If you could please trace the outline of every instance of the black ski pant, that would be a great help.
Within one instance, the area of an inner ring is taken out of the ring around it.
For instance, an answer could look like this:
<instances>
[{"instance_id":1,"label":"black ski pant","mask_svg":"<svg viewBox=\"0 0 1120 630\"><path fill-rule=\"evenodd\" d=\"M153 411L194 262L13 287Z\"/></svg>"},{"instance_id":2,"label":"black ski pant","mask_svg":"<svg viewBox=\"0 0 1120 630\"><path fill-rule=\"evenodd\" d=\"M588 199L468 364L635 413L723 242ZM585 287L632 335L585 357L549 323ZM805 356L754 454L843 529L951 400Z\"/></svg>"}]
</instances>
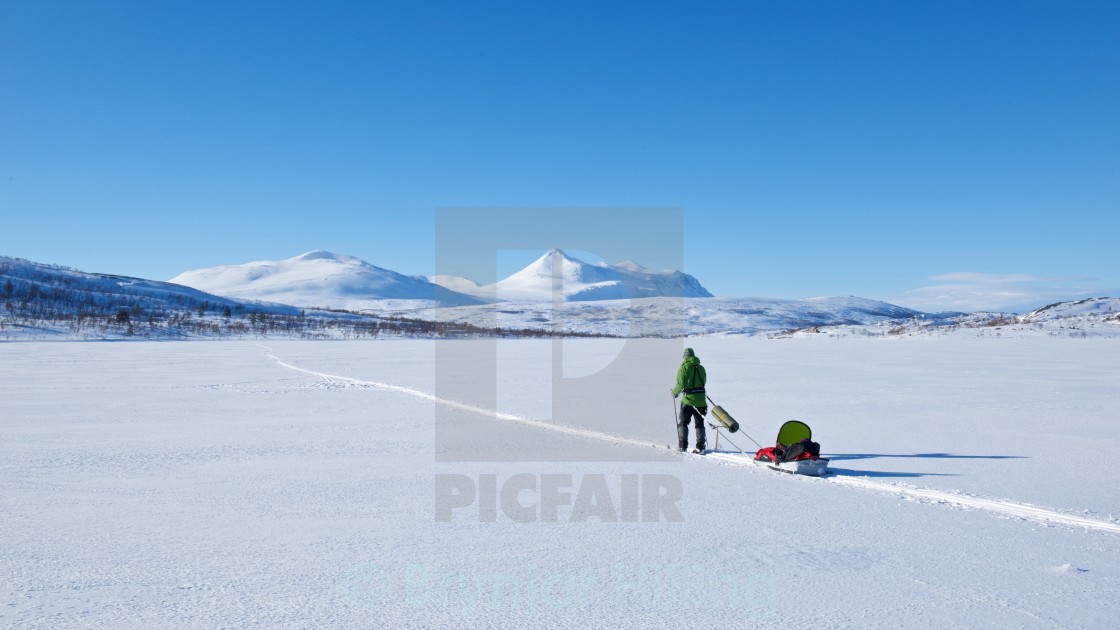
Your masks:
<instances>
[{"instance_id":1,"label":"black ski pant","mask_svg":"<svg viewBox=\"0 0 1120 630\"><path fill-rule=\"evenodd\" d=\"M706 444L706 436L703 419L707 412L707 407L701 407L699 408L688 405L682 404L680 410L677 424L679 449L687 449L688 443L688 428L690 421L694 420L696 439L696 448L703 450Z\"/></svg>"}]
</instances>

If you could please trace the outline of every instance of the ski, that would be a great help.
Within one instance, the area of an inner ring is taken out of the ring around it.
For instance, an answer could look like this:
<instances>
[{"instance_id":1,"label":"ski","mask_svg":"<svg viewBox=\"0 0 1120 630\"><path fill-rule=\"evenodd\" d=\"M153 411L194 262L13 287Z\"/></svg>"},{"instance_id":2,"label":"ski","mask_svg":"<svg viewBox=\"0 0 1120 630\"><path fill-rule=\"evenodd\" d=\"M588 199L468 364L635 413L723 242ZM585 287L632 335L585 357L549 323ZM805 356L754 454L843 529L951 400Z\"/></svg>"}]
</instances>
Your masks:
<instances>
[{"instance_id":1,"label":"ski","mask_svg":"<svg viewBox=\"0 0 1120 630\"><path fill-rule=\"evenodd\" d=\"M670 446L669 444L664 447L667 450L681 454L702 455L710 452L706 449L702 451L694 448L683 451L675 447Z\"/></svg>"}]
</instances>

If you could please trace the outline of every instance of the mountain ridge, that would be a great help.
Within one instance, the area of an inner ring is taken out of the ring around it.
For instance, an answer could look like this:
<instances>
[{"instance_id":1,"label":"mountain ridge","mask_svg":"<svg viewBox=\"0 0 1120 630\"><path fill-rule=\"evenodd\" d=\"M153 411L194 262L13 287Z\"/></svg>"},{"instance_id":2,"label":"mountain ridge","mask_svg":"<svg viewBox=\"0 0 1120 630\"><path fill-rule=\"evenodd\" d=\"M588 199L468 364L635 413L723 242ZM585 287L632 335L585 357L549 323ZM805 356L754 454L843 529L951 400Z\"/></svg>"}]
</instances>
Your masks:
<instances>
[{"instance_id":1,"label":"mountain ridge","mask_svg":"<svg viewBox=\"0 0 1120 630\"><path fill-rule=\"evenodd\" d=\"M553 248L520 270L492 284L481 285L467 278L445 275L433 276L432 281L453 290L467 292L480 298L508 302L543 302L558 299L565 302L668 297L694 298L715 297L694 277L678 270L654 271L630 260L615 264L603 262L588 263L569 255L561 249Z\"/></svg>"},{"instance_id":2,"label":"mountain ridge","mask_svg":"<svg viewBox=\"0 0 1120 630\"><path fill-rule=\"evenodd\" d=\"M376 266L356 257L322 250L315 250L279 261L253 261L249 263L217 266L186 271L173 278L169 282L239 299L256 299L307 307L336 308L359 311L377 308L382 301L399 301L404 307L461 306L484 303L477 298L448 289L419 276L410 276Z\"/></svg>"},{"instance_id":3,"label":"mountain ridge","mask_svg":"<svg viewBox=\"0 0 1120 630\"><path fill-rule=\"evenodd\" d=\"M383 301L379 314L329 311L270 302L237 300L177 284L120 275L97 273L0 256L0 339L60 338L83 339L130 338L184 338L242 336L346 339L364 336L474 337L481 336L560 336L673 337L702 335L746 335L787 336L825 333L829 336L895 336L961 334L981 335L1120 336L1120 299L1101 297L1048 304L1023 315L1004 313L924 313L885 302L857 297L814 297L795 300L759 298L645 298L617 300L477 304L436 309L419 307L418 301ZM303 260L335 264L356 263L357 259L318 250L301 255Z\"/></svg>"}]
</instances>

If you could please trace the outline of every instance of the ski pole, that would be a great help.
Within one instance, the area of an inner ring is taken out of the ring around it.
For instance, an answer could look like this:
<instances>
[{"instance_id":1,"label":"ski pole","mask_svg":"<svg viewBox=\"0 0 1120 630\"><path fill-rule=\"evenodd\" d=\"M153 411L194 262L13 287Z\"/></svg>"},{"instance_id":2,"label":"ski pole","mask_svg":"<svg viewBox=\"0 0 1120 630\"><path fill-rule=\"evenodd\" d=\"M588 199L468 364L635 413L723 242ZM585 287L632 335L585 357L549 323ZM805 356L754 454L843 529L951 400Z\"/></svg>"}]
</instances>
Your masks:
<instances>
[{"instance_id":1,"label":"ski pole","mask_svg":"<svg viewBox=\"0 0 1120 630\"><path fill-rule=\"evenodd\" d=\"M671 394L673 411L674 423L678 423L678 411L676 397Z\"/></svg>"}]
</instances>

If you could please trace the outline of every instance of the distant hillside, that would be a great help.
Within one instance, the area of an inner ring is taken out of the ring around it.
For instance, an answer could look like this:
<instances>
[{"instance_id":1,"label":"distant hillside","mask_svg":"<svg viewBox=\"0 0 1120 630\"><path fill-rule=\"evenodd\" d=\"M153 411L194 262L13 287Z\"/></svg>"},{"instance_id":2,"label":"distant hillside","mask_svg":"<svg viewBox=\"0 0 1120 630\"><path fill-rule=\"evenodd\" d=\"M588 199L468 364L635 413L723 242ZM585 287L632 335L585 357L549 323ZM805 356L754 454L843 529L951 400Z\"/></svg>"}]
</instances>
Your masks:
<instances>
[{"instance_id":1,"label":"distant hillside","mask_svg":"<svg viewBox=\"0 0 1120 630\"><path fill-rule=\"evenodd\" d=\"M433 309L422 301L398 301L392 315L297 307L273 303L236 300L171 283L115 275L90 273L0 256L0 339L167 339L245 337L254 338L349 339L367 337L420 337L424 338L609 336L616 337L669 337L711 335L801 336L809 335L890 337L920 335L1022 336L1026 335L1120 337L1120 298L1095 298L1047 305L1021 316L1003 313L923 313L884 302L854 297L825 297L796 300L753 298L694 298L672 297L565 301L555 308L552 301L512 301Z\"/></svg>"},{"instance_id":2,"label":"distant hillside","mask_svg":"<svg viewBox=\"0 0 1120 630\"><path fill-rule=\"evenodd\" d=\"M303 309L279 304L237 301L176 284L115 275L90 273L8 257L0 257L0 339L174 339L235 337L272 338L348 339L366 337L538 337L546 334L538 330L496 329L451 322L435 322L413 318L364 315L350 312Z\"/></svg>"},{"instance_id":3,"label":"distant hillside","mask_svg":"<svg viewBox=\"0 0 1120 630\"><path fill-rule=\"evenodd\" d=\"M1020 317L1019 320L1026 323L1033 322L1048 321L1065 318L1115 319L1120 318L1120 298L1101 297L1050 304L1034 310Z\"/></svg>"},{"instance_id":4,"label":"distant hillside","mask_svg":"<svg viewBox=\"0 0 1120 630\"><path fill-rule=\"evenodd\" d=\"M268 331L300 316L299 310L293 307L273 304L249 304L217 296L179 285L131 277L83 272L67 268L0 256L0 301L4 302L0 316L0 336L70 336L82 338L210 336L247 330L246 320Z\"/></svg>"},{"instance_id":5,"label":"distant hillside","mask_svg":"<svg viewBox=\"0 0 1120 630\"><path fill-rule=\"evenodd\" d=\"M555 311L550 302L503 303L481 306L440 309L429 314L442 320L486 326L537 328L638 337L672 337L685 335L738 334L749 335L819 326L862 325L903 321L926 316L919 312L883 302L855 297L828 297L793 300L756 298L697 298L689 299L661 297L630 300L575 301L566 303Z\"/></svg>"},{"instance_id":6,"label":"distant hillside","mask_svg":"<svg viewBox=\"0 0 1120 630\"><path fill-rule=\"evenodd\" d=\"M409 276L375 266L355 257L323 251L312 251L289 259L277 261L262 261L192 270L176 276L170 282L232 298L269 301L306 307L346 309L355 311L450 306L481 304L483 300L442 287L421 277Z\"/></svg>"},{"instance_id":7,"label":"distant hillside","mask_svg":"<svg viewBox=\"0 0 1120 630\"><path fill-rule=\"evenodd\" d=\"M816 332L836 336L858 335L909 336L919 335L928 336L958 335L979 337L1036 336L1088 338L1093 337L1120 337L1120 298L1100 297L1050 304L1021 315L1011 313L985 312L927 315L903 320L888 320L869 326L838 326L822 329Z\"/></svg>"}]
</instances>

